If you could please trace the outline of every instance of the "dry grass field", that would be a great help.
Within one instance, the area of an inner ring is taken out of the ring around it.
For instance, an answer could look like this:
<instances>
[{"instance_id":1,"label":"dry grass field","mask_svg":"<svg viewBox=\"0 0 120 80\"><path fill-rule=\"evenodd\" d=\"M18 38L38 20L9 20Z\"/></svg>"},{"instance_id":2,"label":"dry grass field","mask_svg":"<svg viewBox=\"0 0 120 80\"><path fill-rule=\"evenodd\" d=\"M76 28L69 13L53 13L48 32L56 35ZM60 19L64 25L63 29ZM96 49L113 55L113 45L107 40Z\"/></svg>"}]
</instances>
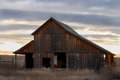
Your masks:
<instances>
[{"instance_id":1,"label":"dry grass field","mask_svg":"<svg viewBox=\"0 0 120 80\"><path fill-rule=\"evenodd\" d=\"M19 70L15 71L13 70L9 71L11 70L7 71L1 71L0 74L0 80L112 80L112 75L116 73L115 72L114 70L110 68L111 69L101 70L100 73L94 72L96 71L89 70L85 69L87 70L82 70L78 71L77 69L77 71L63 70L52 70L48 69L34 70Z\"/></svg>"},{"instance_id":2,"label":"dry grass field","mask_svg":"<svg viewBox=\"0 0 120 80\"><path fill-rule=\"evenodd\" d=\"M47 70L43 69L45 70L40 70L24 71L13 71L9 72L3 71L5 72L0 72L0 80L108 80L109 78L108 74L107 76L106 73L97 73L93 71L88 70L76 71L68 71L70 70L62 71L63 70L57 71Z\"/></svg>"},{"instance_id":3,"label":"dry grass field","mask_svg":"<svg viewBox=\"0 0 120 80\"><path fill-rule=\"evenodd\" d=\"M4 65L4 69L1 69L0 72L0 80L120 80L120 79L113 79L113 75L116 74L120 73L120 58L116 58L116 65L115 65L112 67L106 66L105 69L100 70L100 72L98 73L93 70L86 70L88 69L82 70L71 71L69 70L56 70L44 69L44 68L40 70L21 70L19 67L19 69L15 71L14 69L8 68L9 67L13 67L9 65L12 65L10 64L5 65L8 67L5 67ZM20 67L22 65L16 65Z\"/></svg>"}]
</instances>

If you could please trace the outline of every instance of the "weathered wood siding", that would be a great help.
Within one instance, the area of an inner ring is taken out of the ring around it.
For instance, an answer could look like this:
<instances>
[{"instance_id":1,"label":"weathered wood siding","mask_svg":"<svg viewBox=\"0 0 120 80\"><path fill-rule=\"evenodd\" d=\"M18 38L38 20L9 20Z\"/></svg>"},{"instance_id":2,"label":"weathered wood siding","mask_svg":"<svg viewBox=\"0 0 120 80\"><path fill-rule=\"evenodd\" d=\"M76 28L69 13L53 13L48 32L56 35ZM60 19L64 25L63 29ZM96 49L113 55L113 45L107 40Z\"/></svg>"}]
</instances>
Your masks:
<instances>
[{"instance_id":1,"label":"weathered wood siding","mask_svg":"<svg viewBox=\"0 0 120 80\"><path fill-rule=\"evenodd\" d=\"M67 53L67 58L68 56L67 60L68 58L67 63L68 63L67 68L70 69L76 69L77 65L77 54L75 53Z\"/></svg>"},{"instance_id":2,"label":"weathered wood siding","mask_svg":"<svg viewBox=\"0 0 120 80\"><path fill-rule=\"evenodd\" d=\"M61 29L60 25L59 25L54 22L52 22L47 24L38 32L40 33L36 34L34 38L35 38L35 49L36 53L41 52L39 51L50 52L99 52L96 48L85 42L86 41L81 40L78 38L72 35L66 31L62 28Z\"/></svg>"},{"instance_id":3,"label":"weathered wood siding","mask_svg":"<svg viewBox=\"0 0 120 80\"><path fill-rule=\"evenodd\" d=\"M96 69L96 67L97 61L99 64L100 68L103 68L104 62L103 55L99 53L67 53L67 68L70 69Z\"/></svg>"},{"instance_id":4,"label":"weathered wood siding","mask_svg":"<svg viewBox=\"0 0 120 80\"><path fill-rule=\"evenodd\" d=\"M35 47L34 57L34 61L35 67L41 67L42 61L43 54L47 55L55 52L65 52L67 55L67 68L73 69L72 68L76 69L81 68L88 68L92 69L95 68L96 63L96 59L99 58L100 58L99 60L103 61L103 57L102 59L103 54L101 54L99 50L93 46L87 43L83 40L82 40L75 36L69 33L64 29L61 27L60 26L60 25L53 21L48 22L50 23L47 22L44 26L43 28L42 26L38 33L34 35L35 44L34 49ZM102 64L101 65L104 63L102 62L101 62ZM53 58L52 56L51 58Z\"/></svg>"}]
</instances>

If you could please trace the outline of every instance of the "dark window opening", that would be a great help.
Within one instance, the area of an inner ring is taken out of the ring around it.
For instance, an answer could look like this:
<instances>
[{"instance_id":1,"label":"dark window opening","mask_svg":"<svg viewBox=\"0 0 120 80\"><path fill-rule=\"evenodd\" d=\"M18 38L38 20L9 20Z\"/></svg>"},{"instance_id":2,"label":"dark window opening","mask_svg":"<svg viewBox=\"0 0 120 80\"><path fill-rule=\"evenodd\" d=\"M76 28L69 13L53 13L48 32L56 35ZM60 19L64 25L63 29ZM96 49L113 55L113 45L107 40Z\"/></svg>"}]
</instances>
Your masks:
<instances>
[{"instance_id":1,"label":"dark window opening","mask_svg":"<svg viewBox=\"0 0 120 80\"><path fill-rule=\"evenodd\" d=\"M51 64L51 59L49 58L43 58L42 61L42 67L48 68L51 67L50 62Z\"/></svg>"}]
</instances>

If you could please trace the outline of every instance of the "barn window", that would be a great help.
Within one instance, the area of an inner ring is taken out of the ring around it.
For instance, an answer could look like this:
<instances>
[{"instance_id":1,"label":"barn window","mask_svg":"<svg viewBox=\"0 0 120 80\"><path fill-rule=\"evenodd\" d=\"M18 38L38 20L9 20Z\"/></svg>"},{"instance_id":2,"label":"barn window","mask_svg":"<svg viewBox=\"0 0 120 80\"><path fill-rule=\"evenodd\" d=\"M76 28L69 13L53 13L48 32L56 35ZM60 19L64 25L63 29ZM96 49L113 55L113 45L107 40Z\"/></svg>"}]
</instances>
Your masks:
<instances>
[{"instance_id":1,"label":"barn window","mask_svg":"<svg viewBox=\"0 0 120 80\"><path fill-rule=\"evenodd\" d=\"M103 55L104 61L106 59L106 55L104 53Z\"/></svg>"},{"instance_id":2,"label":"barn window","mask_svg":"<svg viewBox=\"0 0 120 80\"><path fill-rule=\"evenodd\" d=\"M54 56L54 65L57 65L57 56Z\"/></svg>"}]
</instances>

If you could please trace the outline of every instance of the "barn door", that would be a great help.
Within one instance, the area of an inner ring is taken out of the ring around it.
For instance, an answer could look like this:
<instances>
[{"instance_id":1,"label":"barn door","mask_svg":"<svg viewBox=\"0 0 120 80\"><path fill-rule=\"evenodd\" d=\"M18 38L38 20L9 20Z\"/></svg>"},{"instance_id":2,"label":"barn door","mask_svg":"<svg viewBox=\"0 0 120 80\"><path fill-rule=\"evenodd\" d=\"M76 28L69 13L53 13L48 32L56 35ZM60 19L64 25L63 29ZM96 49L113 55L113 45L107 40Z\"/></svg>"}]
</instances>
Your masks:
<instances>
[{"instance_id":1,"label":"barn door","mask_svg":"<svg viewBox=\"0 0 120 80\"><path fill-rule=\"evenodd\" d=\"M67 53L67 57L68 61L67 59L68 64L67 62L68 66L66 66L70 69L76 69L77 56L77 54L75 53Z\"/></svg>"},{"instance_id":2,"label":"barn door","mask_svg":"<svg viewBox=\"0 0 120 80\"><path fill-rule=\"evenodd\" d=\"M26 64L26 68L33 68L33 54L28 53L28 54L25 55Z\"/></svg>"},{"instance_id":3,"label":"barn door","mask_svg":"<svg viewBox=\"0 0 120 80\"><path fill-rule=\"evenodd\" d=\"M54 54L54 68L66 68L66 53L60 52L58 52Z\"/></svg>"}]
</instances>

